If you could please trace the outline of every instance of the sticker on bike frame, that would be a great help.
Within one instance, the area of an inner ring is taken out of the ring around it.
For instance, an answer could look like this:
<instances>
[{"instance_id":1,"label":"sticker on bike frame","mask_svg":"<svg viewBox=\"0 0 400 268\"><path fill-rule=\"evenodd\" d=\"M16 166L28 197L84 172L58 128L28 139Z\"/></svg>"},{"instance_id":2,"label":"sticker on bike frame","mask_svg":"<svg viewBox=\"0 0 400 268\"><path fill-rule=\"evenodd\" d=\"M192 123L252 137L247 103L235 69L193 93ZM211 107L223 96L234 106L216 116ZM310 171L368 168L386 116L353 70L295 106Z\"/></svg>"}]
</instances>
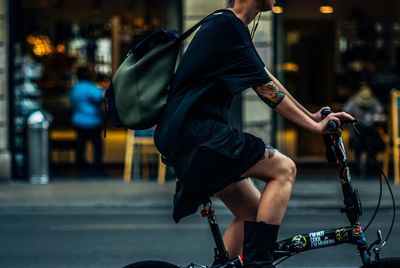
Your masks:
<instances>
[{"instance_id":1,"label":"sticker on bike frame","mask_svg":"<svg viewBox=\"0 0 400 268\"><path fill-rule=\"evenodd\" d=\"M299 251L301 251L305 249L307 245L307 238L302 235L297 235L293 237L291 241L291 247L296 250Z\"/></svg>"},{"instance_id":2,"label":"sticker on bike frame","mask_svg":"<svg viewBox=\"0 0 400 268\"><path fill-rule=\"evenodd\" d=\"M329 239L329 237L325 236L325 231L321 231L317 232L309 233L310 242L311 244L311 248L314 248L327 246L334 245L335 243L335 239Z\"/></svg>"},{"instance_id":3,"label":"sticker on bike frame","mask_svg":"<svg viewBox=\"0 0 400 268\"><path fill-rule=\"evenodd\" d=\"M358 227L354 229L353 232L353 236L362 236L363 234L362 228L360 227Z\"/></svg>"},{"instance_id":4,"label":"sticker on bike frame","mask_svg":"<svg viewBox=\"0 0 400 268\"><path fill-rule=\"evenodd\" d=\"M336 239L338 242L347 241L349 240L349 238L348 234L345 229L339 229L335 231L336 235Z\"/></svg>"},{"instance_id":5,"label":"sticker on bike frame","mask_svg":"<svg viewBox=\"0 0 400 268\"><path fill-rule=\"evenodd\" d=\"M352 236L357 245L362 246L366 245L366 241L364 232L363 231L361 226L358 227L352 230Z\"/></svg>"},{"instance_id":6,"label":"sticker on bike frame","mask_svg":"<svg viewBox=\"0 0 400 268\"><path fill-rule=\"evenodd\" d=\"M356 228L355 228L352 233L352 236L357 240L355 241L362 243L360 242L365 241L365 235L363 231L361 226Z\"/></svg>"}]
</instances>

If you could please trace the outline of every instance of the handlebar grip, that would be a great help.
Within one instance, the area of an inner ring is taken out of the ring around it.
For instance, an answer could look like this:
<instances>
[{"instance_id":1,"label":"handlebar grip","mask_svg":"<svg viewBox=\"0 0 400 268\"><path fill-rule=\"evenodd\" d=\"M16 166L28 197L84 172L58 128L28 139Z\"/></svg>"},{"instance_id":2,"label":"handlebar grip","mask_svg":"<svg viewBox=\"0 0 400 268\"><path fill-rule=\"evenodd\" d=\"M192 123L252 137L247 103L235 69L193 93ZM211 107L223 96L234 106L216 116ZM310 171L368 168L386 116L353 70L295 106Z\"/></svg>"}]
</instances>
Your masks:
<instances>
[{"instance_id":1,"label":"handlebar grip","mask_svg":"<svg viewBox=\"0 0 400 268\"><path fill-rule=\"evenodd\" d=\"M335 122L337 121L329 120L326 126L326 130L329 132L335 132L340 126ZM340 119L340 125L344 125L357 123L357 120L345 119Z\"/></svg>"},{"instance_id":2,"label":"handlebar grip","mask_svg":"<svg viewBox=\"0 0 400 268\"><path fill-rule=\"evenodd\" d=\"M326 130L330 132L335 132L338 128L339 127L335 121L331 120L329 120L326 126Z\"/></svg>"},{"instance_id":3,"label":"handlebar grip","mask_svg":"<svg viewBox=\"0 0 400 268\"><path fill-rule=\"evenodd\" d=\"M324 118L331 113L332 113L332 112L331 108L327 107L328 108L324 108L321 110L321 114L323 117Z\"/></svg>"}]
</instances>

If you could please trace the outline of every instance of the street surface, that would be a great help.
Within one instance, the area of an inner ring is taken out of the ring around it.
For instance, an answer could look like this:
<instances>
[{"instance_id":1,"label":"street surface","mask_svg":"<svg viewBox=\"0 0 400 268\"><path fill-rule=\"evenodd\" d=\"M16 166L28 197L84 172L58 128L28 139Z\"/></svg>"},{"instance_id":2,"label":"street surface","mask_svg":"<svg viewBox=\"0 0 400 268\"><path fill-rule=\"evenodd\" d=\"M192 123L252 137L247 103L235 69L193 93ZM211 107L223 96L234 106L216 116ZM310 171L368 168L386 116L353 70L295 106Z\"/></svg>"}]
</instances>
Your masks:
<instances>
[{"instance_id":1,"label":"street surface","mask_svg":"<svg viewBox=\"0 0 400 268\"><path fill-rule=\"evenodd\" d=\"M0 267L26 268L75 267L80 268L121 267L131 262L147 259L158 259L175 263L184 267L191 262L208 265L212 262L213 250L213 241L206 221L197 214L187 218L178 224L173 223L169 208L11 208L0 211ZM335 227L347 226L346 218L335 209L304 209L290 208L282 226L279 237L283 239L293 235ZM337 247L310 251L293 257L277 267L358 267L360 260L354 246L342 245ZM370 242L376 239L375 231L377 226L381 227L385 238L391 218L391 211L386 208L378 216L375 223L366 234ZM386 249L382 252L382 256L400 256L399 248L400 237L399 220ZM230 212L218 206L216 210L221 229L225 229L231 218ZM369 209L364 214L362 221L366 224L373 210Z\"/></svg>"}]
</instances>

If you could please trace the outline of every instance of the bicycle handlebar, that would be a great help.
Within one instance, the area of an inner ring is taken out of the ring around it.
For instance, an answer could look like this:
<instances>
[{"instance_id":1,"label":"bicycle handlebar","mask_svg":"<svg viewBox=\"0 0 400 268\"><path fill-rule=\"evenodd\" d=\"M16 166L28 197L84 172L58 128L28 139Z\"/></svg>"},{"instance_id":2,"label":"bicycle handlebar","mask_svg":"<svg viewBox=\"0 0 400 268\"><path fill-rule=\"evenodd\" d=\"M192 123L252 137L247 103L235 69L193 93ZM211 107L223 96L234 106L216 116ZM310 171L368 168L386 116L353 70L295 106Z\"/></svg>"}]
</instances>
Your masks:
<instances>
[{"instance_id":1,"label":"bicycle handlebar","mask_svg":"<svg viewBox=\"0 0 400 268\"><path fill-rule=\"evenodd\" d=\"M339 128L344 125L357 123L357 120L345 119L340 119L340 125L338 126L336 122L337 121L329 120L326 126L326 130L329 132L334 132L338 130L338 128ZM329 115L333 111L328 107L323 109L322 108L321 113L322 117L324 118Z\"/></svg>"},{"instance_id":2,"label":"bicycle handlebar","mask_svg":"<svg viewBox=\"0 0 400 268\"><path fill-rule=\"evenodd\" d=\"M329 163L335 163L337 160L335 149L333 145L333 134L338 132L338 129L345 125L349 124L353 124L357 122L357 120L345 119L338 119L340 120L340 124L339 125L333 120L329 120L327 123L325 127L327 132L333 133L331 134L326 134L322 135L326 150L325 151L326 158ZM321 112L322 117L324 118L332 112L330 108L324 108Z\"/></svg>"},{"instance_id":3,"label":"bicycle handlebar","mask_svg":"<svg viewBox=\"0 0 400 268\"><path fill-rule=\"evenodd\" d=\"M329 132L333 132L337 131L337 129L344 125L347 125L357 123L357 121L355 118L354 120L348 119L339 119L340 121L340 126L337 125L336 121L330 120L328 122L326 126L326 130Z\"/></svg>"}]
</instances>

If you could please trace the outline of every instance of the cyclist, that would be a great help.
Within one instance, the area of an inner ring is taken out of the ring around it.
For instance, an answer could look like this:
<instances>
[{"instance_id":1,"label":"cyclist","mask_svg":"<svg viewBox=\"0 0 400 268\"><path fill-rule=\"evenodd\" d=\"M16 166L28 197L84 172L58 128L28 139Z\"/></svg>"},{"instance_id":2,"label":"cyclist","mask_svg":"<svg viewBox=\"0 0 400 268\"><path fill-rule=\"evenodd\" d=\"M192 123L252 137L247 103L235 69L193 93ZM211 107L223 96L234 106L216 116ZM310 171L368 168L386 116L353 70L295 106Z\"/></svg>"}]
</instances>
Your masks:
<instances>
[{"instance_id":1,"label":"cyclist","mask_svg":"<svg viewBox=\"0 0 400 268\"><path fill-rule=\"evenodd\" d=\"M319 112L311 113L300 104L265 67L254 46L247 26L260 12L272 10L274 0L235 0L231 7L208 18L194 37L182 58L171 85L171 93L162 117L155 131L155 143L162 154L166 163L173 167L178 179L174 199L173 219L177 222L183 217L194 213L201 204L214 194L233 212L234 219L224 234L224 240L229 256L238 256L243 250L245 267L273 267L273 248L277 238L279 228L287 206L296 174L296 167L293 161L272 147L266 144L259 138L247 133L243 133L228 125L228 109L233 96L248 88L252 88L265 103L286 118L298 125L314 133L322 134L329 119L339 123L339 117L354 119L344 112L330 114L323 121ZM248 177L256 178L268 182L261 194Z\"/></svg>"}]
</instances>

